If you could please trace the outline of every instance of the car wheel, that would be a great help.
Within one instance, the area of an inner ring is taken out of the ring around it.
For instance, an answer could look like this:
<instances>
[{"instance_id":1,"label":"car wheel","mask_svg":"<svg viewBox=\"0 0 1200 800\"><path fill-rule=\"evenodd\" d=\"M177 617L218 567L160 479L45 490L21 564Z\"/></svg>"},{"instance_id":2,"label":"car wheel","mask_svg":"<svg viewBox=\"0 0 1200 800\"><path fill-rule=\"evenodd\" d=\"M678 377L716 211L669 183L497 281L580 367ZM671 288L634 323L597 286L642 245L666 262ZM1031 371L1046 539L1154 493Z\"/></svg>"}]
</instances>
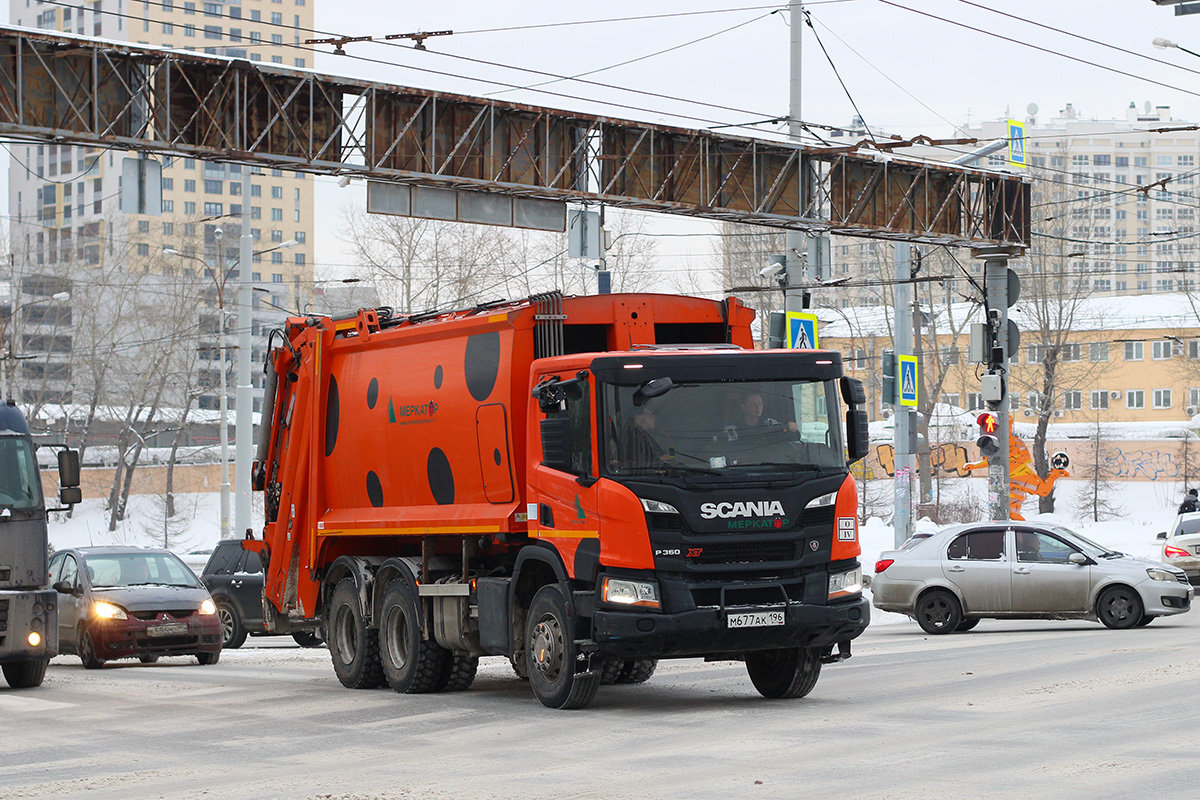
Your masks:
<instances>
[{"instance_id":1,"label":"car wheel","mask_svg":"<svg viewBox=\"0 0 1200 800\"><path fill-rule=\"evenodd\" d=\"M141 663L146 664L153 664L159 661L160 656L154 655L140 655L138 658Z\"/></svg>"},{"instance_id":2,"label":"car wheel","mask_svg":"<svg viewBox=\"0 0 1200 800\"><path fill-rule=\"evenodd\" d=\"M745 663L751 681L758 692L764 697L774 699L803 697L810 693L817 683L821 669L819 654L815 648L786 648L788 649L760 651L747 654Z\"/></svg>"},{"instance_id":3,"label":"car wheel","mask_svg":"<svg viewBox=\"0 0 1200 800\"><path fill-rule=\"evenodd\" d=\"M200 665L212 665L218 663L221 654L219 650L216 652L201 652L196 654L196 656Z\"/></svg>"},{"instance_id":4,"label":"car wheel","mask_svg":"<svg viewBox=\"0 0 1200 800\"><path fill-rule=\"evenodd\" d=\"M969 619L964 619L954 628L955 632L966 632L972 630L979 624L980 620L979 618L971 618Z\"/></svg>"},{"instance_id":5,"label":"car wheel","mask_svg":"<svg viewBox=\"0 0 1200 800\"><path fill-rule=\"evenodd\" d=\"M1154 615L1143 614L1142 618L1138 621L1137 626L1139 627L1143 627L1151 623L1157 617Z\"/></svg>"},{"instance_id":6,"label":"car wheel","mask_svg":"<svg viewBox=\"0 0 1200 800\"><path fill-rule=\"evenodd\" d=\"M10 687L14 689L33 688L39 686L43 682L49 661L49 659L34 659L24 661L6 662L1 665L4 677Z\"/></svg>"},{"instance_id":7,"label":"car wheel","mask_svg":"<svg viewBox=\"0 0 1200 800\"><path fill-rule=\"evenodd\" d=\"M357 590L353 578L346 578L339 582L332 594L329 609L328 643L334 670L340 682L348 688L359 689L377 688L386 682L380 661L378 632L368 628L359 605Z\"/></svg>"},{"instance_id":8,"label":"car wheel","mask_svg":"<svg viewBox=\"0 0 1200 800\"><path fill-rule=\"evenodd\" d=\"M97 657L95 650L94 640L89 630L84 629L79 636L77 648L83 665L85 669L100 669L104 664L104 660Z\"/></svg>"},{"instance_id":9,"label":"car wheel","mask_svg":"<svg viewBox=\"0 0 1200 800\"><path fill-rule=\"evenodd\" d=\"M568 611L564 592L559 586L551 584L542 587L535 595L528 611L525 638L526 662L531 687L539 702L550 708L575 709L586 707L594 698L600 683L599 671L576 672L575 667L578 653L574 638L574 625Z\"/></svg>"},{"instance_id":10,"label":"car wheel","mask_svg":"<svg viewBox=\"0 0 1200 800\"><path fill-rule=\"evenodd\" d=\"M415 588L403 578L397 578L390 583L384 593L380 611L380 623L378 633L380 662L388 685L395 691L401 693L426 693L438 691L449 676L444 674L449 653L431 638L424 638L421 629L421 604Z\"/></svg>"},{"instance_id":11,"label":"car wheel","mask_svg":"<svg viewBox=\"0 0 1200 800\"><path fill-rule=\"evenodd\" d=\"M297 631L291 635L296 644L304 648L313 648L318 647L324 644L324 638L314 631Z\"/></svg>"},{"instance_id":12,"label":"car wheel","mask_svg":"<svg viewBox=\"0 0 1200 800\"><path fill-rule=\"evenodd\" d=\"M247 637L247 632L235 608L227 600L220 600L217 605L217 614L221 625L223 639L222 646L226 649L237 649L243 645Z\"/></svg>"},{"instance_id":13,"label":"car wheel","mask_svg":"<svg viewBox=\"0 0 1200 800\"><path fill-rule=\"evenodd\" d=\"M937 589L924 595L918 600L915 610L916 621L925 632L936 635L946 634L954 631L962 621L962 610L957 598L949 592Z\"/></svg>"},{"instance_id":14,"label":"car wheel","mask_svg":"<svg viewBox=\"0 0 1200 800\"><path fill-rule=\"evenodd\" d=\"M1096 610L1097 616L1104 625L1111 629L1128 629L1136 626L1143 616L1143 606L1139 595L1132 588L1124 586L1113 586L1102 592L1097 601Z\"/></svg>"}]
</instances>

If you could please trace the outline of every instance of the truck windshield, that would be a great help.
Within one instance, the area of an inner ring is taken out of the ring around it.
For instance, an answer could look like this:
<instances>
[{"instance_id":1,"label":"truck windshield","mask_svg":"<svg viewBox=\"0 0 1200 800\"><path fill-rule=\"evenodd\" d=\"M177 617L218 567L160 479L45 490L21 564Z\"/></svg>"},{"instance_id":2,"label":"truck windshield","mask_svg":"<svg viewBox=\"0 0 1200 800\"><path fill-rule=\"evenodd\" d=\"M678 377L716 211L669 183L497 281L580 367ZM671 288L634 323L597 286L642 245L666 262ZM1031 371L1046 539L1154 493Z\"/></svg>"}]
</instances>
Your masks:
<instances>
[{"instance_id":1,"label":"truck windshield","mask_svg":"<svg viewBox=\"0 0 1200 800\"><path fill-rule=\"evenodd\" d=\"M767 467L789 469L846 468L834 381L778 380L774 381L692 383L678 384L664 394L635 403L636 386L604 385L602 452L608 475L625 475L683 472L709 473Z\"/></svg>"},{"instance_id":2,"label":"truck windshield","mask_svg":"<svg viewBox=\"0 0 1200 800\"><path fill-rule=\"evenodd\" d=\"M25 438L13 436L2 436L0 440L0 508L19 510L35 509L41 505L41 489L36 464L31 446Z\"/></svg>"}]
</instances>

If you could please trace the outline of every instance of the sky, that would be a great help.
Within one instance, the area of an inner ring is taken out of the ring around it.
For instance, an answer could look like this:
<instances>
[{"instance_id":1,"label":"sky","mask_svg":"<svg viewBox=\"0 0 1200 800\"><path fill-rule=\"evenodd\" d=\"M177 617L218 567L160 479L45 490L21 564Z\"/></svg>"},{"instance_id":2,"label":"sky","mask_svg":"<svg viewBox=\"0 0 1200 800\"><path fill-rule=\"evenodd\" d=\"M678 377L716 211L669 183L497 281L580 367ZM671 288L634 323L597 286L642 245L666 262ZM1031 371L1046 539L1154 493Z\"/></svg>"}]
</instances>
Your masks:
<instances>
[{"instance_id":1,"label":"sky","mask_svg":"<svg viewBox=\"0 0 1200 800\"><path fill-rule=\"evenodd\" d=\"M308 0L314 4L316 36L355 36L453 29L454 35L428 39L425 52L392 43L352 43L343 58L321 45L312 61L318 71L402 85L480 95L577 111L698 128L749 123L788 114L790 29L784 1L773 5L761 0L610 0L570 5L546 0L457 0L451 3L396 3L377 0ZM814 26L803 31L802 118L809 123L846 126L857 113L871 126L906 136L950 137L961 122L1024 116L1032 102L1047 119L1071 102L1083 118L1121 118L1130 102L1170 106L1175 119L1200 120L1200 58L1177 49L1155 50L1150 40L1162 36L1200 53L1200 15L1179 17L1150 0L1011 0L993 4L1001 14L969 0L817 0L805 4ZM336 232L344 204L365 205L364 189L338 189L334 178L317 179L317 271L333 278L346 258ZM665 271L703 263L712 247L700 236L659 241ZM651 230L675 233L706 232L708 224L654 216ZM737 135L779 134L777 125L721 129ZM540 73L585 77L591 83L558 80Z\"/></svg>"}]
</instances>

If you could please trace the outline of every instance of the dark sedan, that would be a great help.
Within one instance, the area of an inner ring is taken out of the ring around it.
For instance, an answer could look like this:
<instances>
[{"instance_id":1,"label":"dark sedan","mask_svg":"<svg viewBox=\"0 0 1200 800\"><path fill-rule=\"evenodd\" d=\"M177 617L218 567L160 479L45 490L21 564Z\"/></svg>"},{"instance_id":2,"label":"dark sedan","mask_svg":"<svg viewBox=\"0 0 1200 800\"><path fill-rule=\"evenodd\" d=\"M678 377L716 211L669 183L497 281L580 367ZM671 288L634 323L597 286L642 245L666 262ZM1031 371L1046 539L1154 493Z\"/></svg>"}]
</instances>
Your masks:
<instances>
[{"instance_id":1,"label":"dark sedan","mask_svg":"<svg viewBox=\"0 0 1200 800\"><path fill-rule=\"evenodd\" d=\"M50 561L50 581L62 597L59 609L60 652L78 654L85 668L96 669L109 660L136 657L144 663L153 663L163 656L195 655L201 665L218 663L223 641L215 604L206 589L186 565L167 550L126 547L89 547L58 551Z\"/></svg>"}]
</instances>

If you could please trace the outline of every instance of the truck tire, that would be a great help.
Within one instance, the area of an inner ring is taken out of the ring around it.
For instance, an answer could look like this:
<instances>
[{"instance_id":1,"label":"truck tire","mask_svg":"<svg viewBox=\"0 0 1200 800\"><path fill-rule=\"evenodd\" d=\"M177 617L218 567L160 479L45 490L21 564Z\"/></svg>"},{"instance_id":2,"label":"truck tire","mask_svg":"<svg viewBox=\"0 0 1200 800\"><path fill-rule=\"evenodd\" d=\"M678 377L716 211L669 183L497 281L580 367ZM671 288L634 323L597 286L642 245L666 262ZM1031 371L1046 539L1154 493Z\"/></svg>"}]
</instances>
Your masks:
<instances>
[{"instance_id":1,"label":"truck tire","mask_svg":"<svg viewBox=\"0 0 1200 800\"><path fill-rule=\"evenodd\" d=\"M426 693L439 691L449 678L447 663L450 653L433 640L422 638L420 600L414 587L405 579L395 579L386 587L380 607L379 655L383 673L389 686L398 693Z\"/></svg>"},{"instance_id":2,"label":"truck tire","mask_svg":"<svg viewBox=\"0 0 1200 800\"><path fill-rule=\"evenodd\" d=\"M385 679L380 661L378 636L377 631L368 629L358 601L358 594L353 578L345 578L336 585L329 604L329 649L334 670L339 680L345 687L355 689L369 689L383 685Z\"/></svg>"},{"instance_id":3,"label":"truck tire","mask_svg":"<svg viewBox=\"0 0 1200 800\"><path fill-rule=\"evenodd\" d=\"M227 600L221 599L217 604L217 613L222 628L223 644L223 649L237 649L243 645L247 637L247 632L236 609Z\"/></svg>"},{"instance_id":4,"label":"truck tire","mask_svg":"<svg viewBox=\"0 0 1200 800\"><path fill-rule=\"evenodd\" d=\"M318 633L314 631L297 631L291 635L296 644L304 648L313 648L318 647L324 644L324 638Z\"/></svg>"},{"instance_id":5,"label":"truck tire","mask_svg":"<svg viewBox=\"0 0 1200 800\"><path fill-rule=\"evenodd\" d=\"M617 684L640 684L649 680L655 673L658 661L657 659L637 659L625 661L616 681Z\"/></svg>"},{"instance_id":6,"label":"truck tire","mask_svg":"<svg viewBox=\"0 0 1200 800\"><path fill-rule=\"evenodd\" d=\"M820 675L821 663L818 650L814 648L788 648L784 649L753 652L746 656L747 671L754 686L762 696L773 699L805 697L814 688Z\"/></svg>"},{"instance_id":7,"label":"truck tire","mask_svg":"<svg viewBox=\"0 0 1200 800\"><path fill-rule=\"evenodd\" d=\"M98 669L104 666L104 660L97 657L95 650L94 640L89 630L85 629L81 630L79 635L77 648L82 664L85 669Z\"/></svg>"},{"instance_id":8,"label":"truck tire","mask_svg":"<svg viewBox=\"0 0 1200 800\"><path fill-rule=\"evenodd\" d=\"M575 672L577 649L574 639L574 625L568 611L565 594L557 584L542 586L531 602L527 619L525 640L526 660L531 687L538 700L547 707L561 709L574 709L586 707L594 698L600 683L600 671Z\"/></svg>"},{"instance_id":9,"label":"truck tire","mask_svg":"<svg viewBox=\"0 0 1200 800\"><path fill-rule=\"evenodd\" d=\"M470 687L476 676L478 665L478 657L462 653L455 653L447 651L439 691L452 692L464 691Z\"/></svg>"},{"instance_id":10,"label":"truck tire","mask_svg":"<svg viewBox=\"0 0 1200 800\"><path fill-rule=\"evenodd\" d=\"M3 663L0 667L9 686L14 689L33 688L42 684L50 659L35 659L31 660L10 662Z\"/></svg>"},{"instance_id":11,"label":"truck tire","mask_svg":"<svg viewBox=\"0 0 1200 800\"><path fill-rule=\"evenodd\" d=\"M617 684L626 662L622 660L606 660L601 665L601 677L600 681L601 685L612 685Z\"/></svg>"}]
</instances>

